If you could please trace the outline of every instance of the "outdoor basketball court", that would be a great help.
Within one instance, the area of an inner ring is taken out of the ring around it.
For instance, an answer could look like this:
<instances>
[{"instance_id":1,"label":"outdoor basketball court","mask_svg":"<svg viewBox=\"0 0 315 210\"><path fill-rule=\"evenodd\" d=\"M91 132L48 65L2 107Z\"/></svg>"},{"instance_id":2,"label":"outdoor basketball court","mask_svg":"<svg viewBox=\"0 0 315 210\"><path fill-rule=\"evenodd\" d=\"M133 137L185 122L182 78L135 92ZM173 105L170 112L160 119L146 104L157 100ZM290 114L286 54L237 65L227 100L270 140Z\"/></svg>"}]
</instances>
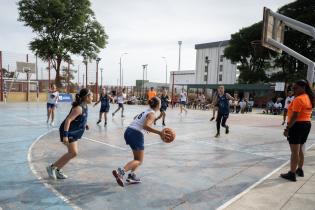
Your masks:
<instances>
[{"instance_id":1,"label":"outdoor basketball court","mask_svg":"<svg viewBox=\"0 0 315 210\"><path fill-rule=\"evenodd\" d=\"M123 188L117 184L111 173L113 169L123 165L132 158L132 154L128 146L124 143L123 132L135 115L147 107L141 106L126 106L126 118L122 120L118 113L113 120L110 115L107 128L96 125L99 107L94 108L90 105L88 122L91 128L79 142L79 155L64 168L65 172L70 179L58 181L49 179L45 169L48 164L54 161L67 150L60 142L57 128L46 127L46 104L39 104L2 104L0 111L1 119L0 126L2 143L0 149L2 174L0 172L0 201L2 209L16 208L21 209L65 209L69 208L94 209L216 209L259 181L289 160L289 147L282 134L281 117L277 116L258 114L231 114L228 122L231 128L229 136L222 133L220 139L215 139L215 122L209 122L210 111L190 110L189 114L180 116L178 108L168 110L166 123L168 127L174 128L178 136L172 144L164 144L157 135L149 134L145 135L145 155L144 162L137 174L142 178L143 183L136 185L130 185ZM63 120L69 109L69 104L58 106L58 125ZM307 146L315 143L315 134L311 132ZM110 112L117 106L112 105ZM157 128L162 128L158 122Z\"/></svg>"}]
</instances>

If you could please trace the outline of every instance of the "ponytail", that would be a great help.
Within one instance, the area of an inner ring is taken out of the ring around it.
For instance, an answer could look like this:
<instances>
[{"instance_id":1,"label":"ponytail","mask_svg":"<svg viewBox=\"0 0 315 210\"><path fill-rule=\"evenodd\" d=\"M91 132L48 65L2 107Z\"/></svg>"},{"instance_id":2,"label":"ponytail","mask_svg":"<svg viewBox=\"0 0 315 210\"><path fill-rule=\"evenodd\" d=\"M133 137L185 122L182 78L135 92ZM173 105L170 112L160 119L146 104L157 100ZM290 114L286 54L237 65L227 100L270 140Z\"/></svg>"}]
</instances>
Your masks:
<instances>
[{"instance_id":1,"label":"ponytail","mask_svg":"<svg viewBox=\"0 0 315 210\"><path fill-rule=\"evenodd\" d=\"M314 92L313 92L309 82L306 80L301 80L296 83L296 84L304 88L306 94L308 95L312 105L312 108L314 108L315 103L315 99Z\"/></svg>"},{"instance_id":2,"label":"ponytail","mask_svg":"<svg viewBox=\"0 0 315 210\"><path fill-rule=\"evenodd\" d=\"M75 100L72 104L72 107L75 107L80 105L83 101L85 96L87 96L91 94L90 90L86 88L84 88L80 90L80 92L75 95Z\"/></svg>"}]
</instances>

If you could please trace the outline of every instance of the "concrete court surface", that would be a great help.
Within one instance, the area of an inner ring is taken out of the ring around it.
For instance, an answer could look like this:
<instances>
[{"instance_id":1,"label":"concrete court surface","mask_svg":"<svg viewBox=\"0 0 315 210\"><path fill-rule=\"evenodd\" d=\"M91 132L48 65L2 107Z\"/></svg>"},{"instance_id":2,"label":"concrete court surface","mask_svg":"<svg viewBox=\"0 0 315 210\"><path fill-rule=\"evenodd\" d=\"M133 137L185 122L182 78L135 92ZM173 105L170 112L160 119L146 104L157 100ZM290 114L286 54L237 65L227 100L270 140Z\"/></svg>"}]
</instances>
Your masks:
<instances>
[{"instance_id":1,"label":"concrete court surface","mask_svg":"<svg viewBox=\"0 0 315 210\"><path fill-rule=\"evenodd\" d=\"M286 162L289 157L289 147L282 134L281 117L261 114L231 114L228 122L231 127L230 135L225 135L222 129L220 139L215 139L215 122L209 122L210 111L190 110L188 115L178 115L178 108L167 111L166 125L176 130L177 136L176 140L170 144L162 143L158 136L151 134L145 135L145 156L144 163L137 172L144 183L136 185L130 185L123 188L119 187L111 174L112 169L123 165L132 158L132 154L128 146L124 143L123 132L136 114L147 108L143 106L126 106L126 118L122 120L119 113L113 118L109 116L108 127L96 126L99 107L89 109L89 123L92 128L86 132L83 139L79 143L79 156L68 164L64 170L70 179L59 181L49 180L44 167L54 161L67 150L59 141L57 127L48 127L45 122L45 104L0 104L0 111L1 118L0 125L1 136L0 141L1 168L0 177L0 208L5 209L116 209L215 209L221 206ZM58 126L69 110L69 105L60 105L58 109ZM314 133L312 129L307 146L315 143ZM162 129L160 121L155 128ZM118 106L112 105L110 112Z\"/></svg>"}]
</instances>

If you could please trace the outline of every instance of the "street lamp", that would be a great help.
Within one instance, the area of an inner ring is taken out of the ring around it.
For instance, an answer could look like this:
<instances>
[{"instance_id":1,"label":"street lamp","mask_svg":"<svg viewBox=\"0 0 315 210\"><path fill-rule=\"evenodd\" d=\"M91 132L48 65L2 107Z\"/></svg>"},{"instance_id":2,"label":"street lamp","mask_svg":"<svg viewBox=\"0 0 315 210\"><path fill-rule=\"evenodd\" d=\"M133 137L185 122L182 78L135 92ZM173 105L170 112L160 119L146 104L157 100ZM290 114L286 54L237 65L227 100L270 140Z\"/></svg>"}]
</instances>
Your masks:
<instances>
[{"instance_id":1,"label":"street lamp","mask_svg":"<svg viewBox=\"0 0 315 210\"><path fill-rule=\"evenodd\" d=\"M105 69L101 68L100 67L101 75L101 89L103 86L103 70Z\"/></svg>"},{"instance_id":2,"label":"street lamp","mask_svg":"<svg viewBox=\"0 0 315 210\"><path fill-rule=\"evenodd\" d=\"M209 63L212 61L208 59L208 56L206 56L205 59L205 72L206 80L206 84L208 84L208 80L209 70Z\"/></svg>"},{"instance_id":3,"label":"street lamp","mask_svg":"<svg viewBox=\"0 0 315 210\"><path fill-rule=\"evenodd\" d=\"M88 62L86 58L84 58L83 63L84 63L86 67L85 80L85 88L89 87L88 86ZM84 83L83 84L84 86Z\"/></svg>"},{"instance_id":4,"label":"street lamp","mask_svg":"<svg viewBox=\"0 0 315 210\"><path fill-rule=\"evenodd\" d=\"M178 41L179 49L179 60L178 67L178 71L180 71L181 67L181 49L182 41Z\"/></svg>"},{"instance_id":5,"label":"street lamp","mask_svg":"<svg viewBox=\"0 0 315 210\"><path fill-rule=\"evenodd\" d=\"M119 61L120 67L120 86L124 85L123 84L123 79L122 64L122 57L127 54L129 53L124 52L126 53L121 54L120 59L120 63Z\"/></svg>"},{"instance_id":6,"label":"street lamp","mask_svg":"<svg viewBox=\"0 0 315 210\"><path fill-rule=\"evenodd\" d=\"M167 85L167 61L166 57L162 57L162 58L165 62L166 68L166 79L165 77L166 81L165 79L166 82L165 82Z\"/></svg>"},{"instance_id":7,"label":"street lamp","mask_svg":"<svg viewBox=\"0 0 315 210\"><path fill-rule=\"evenodd\" d=\"M97 57L99 58L96 58L96 76L95 91L96 97L95 97L97 102L98 98L98 66L101 59L102 58Z\"/></svg>"},{"instance_id":8,"label":"street lamp","mask_svg":"<svg viewBox=\"0 0 315 210\"><path fill-rule=\"evenodd\" d=\"M77 85L78 87L77 88L79 91L80 87L80 81L79 83L80 77L80 68L81 62L78 66L77 74L78 72L77 77L78 77L77 80Z\"/></svg>"},{"instance_id":9,"label":"street lamp","mask_svg":"<svg viewBox=\"0 0 315 210\"><path fill-rule=\"evenodd\" d=\"M142 97L144 100L144 94L145 96L144 89L144 73L147 68L148 64L144 64L143 66L142 64L143 70L143 75L142 86L143 92Z\"/></svg>"}]
</instances>

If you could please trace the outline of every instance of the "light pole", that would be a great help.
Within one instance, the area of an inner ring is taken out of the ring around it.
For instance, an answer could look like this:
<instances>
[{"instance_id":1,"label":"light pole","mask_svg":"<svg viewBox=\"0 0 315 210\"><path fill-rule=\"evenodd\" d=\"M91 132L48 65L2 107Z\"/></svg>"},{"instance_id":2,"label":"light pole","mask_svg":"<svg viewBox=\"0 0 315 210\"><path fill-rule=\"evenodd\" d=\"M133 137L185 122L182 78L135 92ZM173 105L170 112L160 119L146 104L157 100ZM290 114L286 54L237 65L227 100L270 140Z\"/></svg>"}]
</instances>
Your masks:
<instances>
[{"instance_id":1,"label":"light pole","mask_svg":"<svg viewBox=\"0 0 315 210\"><path fill-rule=\"evenodd\" d=\"M179 49L179 60L178 67L178 71L180 71L181 67L181 49L182 41L178 41Z\"/></svg>"},{"instance_id":2,"label":"light pole","mask_svg":"<svg viewBox=\"0 0 315 210\"><path fill-rule=\"evenodd\" d=\"M129 53L123 53L122 55L121 53L120 59L120 63L119 61L120 67L120 86L124 85L123 84L123 80L122 75L123 77L122 66L122 57L127 54Z\"/></svg>"},{"instance_id":3,"label":"light pole","mask_svg":"<svg viewBox=\"0 0 315 210\"><path fill-rule=\"evenodd\" d=\"M149 64L144 64L143 66L142 64L143 70L143 75L142 88L142 93L143 91L142 96L143 100L144 98L144 73L148 65Z\"/></svg>"},{"instance_id":4,"label":"light pole","mask_svg":"<svg viewBox=\"0 0 315 210\"><path fill-rule=\"evenodd\" d=\"M206 56L205 59L205 70L206 80L206 84L208 84L208 80L209 70L209 63L212 61L208 59L208 56Z\"/></svg>"},{"instance_id":5,"label":"light pole","mask_svg":"<svg viewBox=\"0 0 315 210\"><path fill-rule=\"evenodd\" d=\"M101 89L103 86L103 70L105 69L101 68L100 67L101 75Z\"/></svg>"},{"instance_id":6,"label":"light pole","mask_svg":"<svg viewBox=\"0 0 315 210\"><path fill-rule=\"evenodd\" d=\"M88 86L88 63L86 58L84 58L83 63L84 63L86 67L85 80L85 88L89 87ZM84 86L84 83L83 84Z\"/></svg>"},{"instance_id":7,"label":"light pole","mask_svg":"<svg viewBox=\"0 0 315 210\"><path fill-rule=\"evenodd\" d=\"M78 66L78 69L77 74L78 72L77 77L77 81L78 91L80 88L80 81L79 83L80 77L79 79L80 75L80 68L81 62Z\"/></svg>"},{"instance_id":8,"label":"light pole","mask_svg":"<svg viewBox=\"0 0 315 210\"><path fill-rule=\"evenodd\" d=\"M98 100L98 66L101 59L102 58L97 57L99 58L96 58L96 77L95 90L96 98L95 96L97 102Z\"/></svg>"},{"instance_id":9,"label":"light pole","mask_svg":"<svg viewBox=\"0 0 315 210\"><path fill-rule=\"evenodd\" d=\"M67 61L68 66L67 71L67 93L70 93L70 65L71 61L69 58Z\"/></svg>"},{"instance_id":10,"label":"light pole","mask_svg":"<svg viewBox=\"0 0 315 210\"><path fill-rule=\"evenodd\" d=\"M167 61L166 57L162 57L162 58L165 62L166 68L165 66L166 70L166 79L165 77L166 81L165 79L166 82L165 82L167 85L167 70L168 72L167 67Z\"/></svg>"},{"instance_id":11,"label":"light pole","mask_svg":"<svg viewBox=\"0 0 315 210\"><path fill-rule=\"evenodd\" d=\"M82 83L82 88L84 86L85 82L85 74L83 74L82 77L83 82Z\"/></svg>"}]
</instances>

